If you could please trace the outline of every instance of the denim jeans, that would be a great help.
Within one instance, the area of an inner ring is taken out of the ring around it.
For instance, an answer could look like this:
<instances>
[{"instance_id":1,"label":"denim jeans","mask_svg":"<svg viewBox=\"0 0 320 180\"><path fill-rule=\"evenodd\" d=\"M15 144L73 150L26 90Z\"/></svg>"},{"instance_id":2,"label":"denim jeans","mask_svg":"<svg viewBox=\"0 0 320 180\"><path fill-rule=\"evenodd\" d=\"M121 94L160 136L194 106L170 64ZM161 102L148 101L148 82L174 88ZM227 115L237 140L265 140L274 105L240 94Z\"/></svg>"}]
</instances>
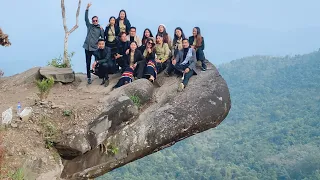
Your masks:
<instances>
[{"instance_id":1,"label":"denim jeans","mask_svg":"<svg viewBox=\"0 0 320 180\"><path fill-rule=\"evenodd\" d=\"M169 67L168 67L167 71L169 74L172 73L173 70L175 74L181 75L185 74L184 75L184 78L182 82L185 86L187 85L189 80L194 73L194 72L191 68L188 73L184 74L184 72L187 67L188 69L188 65L184 65L178 64L174 65L170 63Z\"/></svg>"}]
</instances>

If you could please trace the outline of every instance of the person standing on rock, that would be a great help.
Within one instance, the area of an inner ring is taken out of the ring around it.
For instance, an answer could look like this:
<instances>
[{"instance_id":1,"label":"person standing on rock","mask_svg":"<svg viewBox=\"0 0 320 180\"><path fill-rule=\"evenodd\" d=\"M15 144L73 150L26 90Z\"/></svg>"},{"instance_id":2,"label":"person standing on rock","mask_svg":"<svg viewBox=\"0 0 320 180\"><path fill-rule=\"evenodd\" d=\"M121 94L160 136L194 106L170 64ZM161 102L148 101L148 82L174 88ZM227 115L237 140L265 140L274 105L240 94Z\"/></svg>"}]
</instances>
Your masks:
<instances>
[{"instance_id":1,"label":"person standing on rock","mask_svg":"<svg viewBox=\"0 0 320 180\"><path fill-rule=\"evenodd\" d=\"M115 69L115 62L111 57L111 48L105 46L105 42L104 39L100 39L98 43L98 50L95 51L93 55L95 56L95 73L98 77L102 79L102 81L101 85L104 85L106 88L109 84L109 78L108 74L110 74L114 73Z\"/></svg>"},{"instance_id":2,"label":"person standing on rock","mask_svg":"<svg viewBox=\"0 0 320 180\"><path fill-rule=\"evenodd\" d=\"M188 83L188 82L192 75L197 74L195 70L196 70L196 61L197 63L196 55L196 51L188 45L190 45L189 40L185 38L182 41L182 43L183 49L178 52L176 56L172 61L168 68L164 73L168 76L174 71L176 74L181 75L182 73L182 82L179 84L178 91L182 91Z\"/></svg>"},{"instance_id":3,"label":"person standing on rock","mask_svg":"<svg viewBox=\"0 0 320 180\"><path fill-rule=\"evenodd\" d=\"M92 83L91 78L90 68L91 64L91 58L93 54L98 48L97 46L99 38L104 38L104 31L102 27L98 24L98 18L97 16L93 16L92 19L92 24L89 22L88 13L91 3L90 2L87 6L85 13L85 21L87 28L87 34L83 47L85 49L86 61L86 68L87 72L88 84L90 84Z\"/></svg>"}]
</instances>

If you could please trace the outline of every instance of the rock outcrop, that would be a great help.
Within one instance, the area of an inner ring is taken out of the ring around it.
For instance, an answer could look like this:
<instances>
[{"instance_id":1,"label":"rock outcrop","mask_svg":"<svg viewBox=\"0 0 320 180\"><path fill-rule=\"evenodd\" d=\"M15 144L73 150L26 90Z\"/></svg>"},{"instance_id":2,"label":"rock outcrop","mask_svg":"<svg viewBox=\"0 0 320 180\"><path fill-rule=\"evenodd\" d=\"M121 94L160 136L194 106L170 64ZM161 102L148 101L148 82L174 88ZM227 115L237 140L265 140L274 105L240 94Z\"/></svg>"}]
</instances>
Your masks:
<instances>
[{"instance_id":1,"label":"rock outcrop","mask_svg":"<svg viewBox=\"0 0 320 180\"><path fill-rule=\"evenodd\" d=\"M177 91L178 84L181 80L175 76L169 77L164 77L161 73L156 81L160 82L155 86L145 79L141 79L122 87L112 91L99 101L103 103L101 114L84 129L71 129L60 142L57 142L56 147L60 155L65 158L63 163L64 167L60 178L69 179L87 179L97 177L106 173L116 168L170 146L181 140L193 135L215 127L221 123L227 115L231 107L231 103L229 91L226 83L217 70L213 65L209 64L207 71L192 77L188 85L184 91L179 93Z\"/></svg>"},{"instance_id":2,"label":"rock outcrop","mask_svg":"<svg viewBox=\"0 0 320 180\"><path fill-rule=\"evenodd\" d=\"M75 75L74 71L70 68L59 68L48 66L46 67L44 67L40 68L40 73L43 77L48 78L53 77L55 81L56 82L67 83L71 83L75 81Z\"/></svg>"}]
</instances>

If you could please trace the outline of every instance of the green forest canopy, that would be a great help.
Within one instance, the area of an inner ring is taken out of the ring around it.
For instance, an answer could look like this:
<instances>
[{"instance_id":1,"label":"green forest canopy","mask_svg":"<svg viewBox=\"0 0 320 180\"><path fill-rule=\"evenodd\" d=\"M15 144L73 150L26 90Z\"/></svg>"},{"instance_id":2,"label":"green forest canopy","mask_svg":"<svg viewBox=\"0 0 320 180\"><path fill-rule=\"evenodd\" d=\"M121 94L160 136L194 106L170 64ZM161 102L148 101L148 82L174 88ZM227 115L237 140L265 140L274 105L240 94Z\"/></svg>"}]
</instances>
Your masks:
<instances>
[{"instance_id":1,"label":"green forest canopy","mask_svg":"<svg viewBox=\"0 0 320 180\"><path fill-rule=\"evenodd\" d=\"M308 54L282 57L254 56L236 60L220 66L219 71L227 82L231 92L232 104L231 112L225 121L215 129L210 130L187 139L171 147L124 166L105 175L98 179L148 179L207 179L218 180L222 179L255 180L261 179L268 180L283 180L296 179L313 180L320 179L320 97L320 51Z\"/></svg>"}]
</instances>

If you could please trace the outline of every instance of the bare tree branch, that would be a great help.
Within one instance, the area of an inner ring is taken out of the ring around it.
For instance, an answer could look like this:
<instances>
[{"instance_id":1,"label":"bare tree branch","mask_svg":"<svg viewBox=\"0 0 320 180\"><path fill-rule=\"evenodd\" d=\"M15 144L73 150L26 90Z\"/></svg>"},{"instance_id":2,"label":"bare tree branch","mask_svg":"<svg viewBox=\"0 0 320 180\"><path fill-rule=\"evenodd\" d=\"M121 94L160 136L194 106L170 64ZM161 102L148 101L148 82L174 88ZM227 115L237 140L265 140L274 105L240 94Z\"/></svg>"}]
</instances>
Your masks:
<instances>
[{"instance_id":1,"label":"bare tree branch","mask_svg":"<svg viewBox=\"0 0 320 180\"><path fill-rule=\"evenodd\" d=\"M75 30L78 28L78 24L79 20L78 19L80 11L81 1L82 0L79 0L78 7L76 14L76 23L74 27L69 31L69 35L70 34Z\"/></svg>"},{"instance_id":2,"label":"bare tree branch","mask_svg":"<svg viewBox=\"0 0 320 180\"><path fill-rule=\"evenodd\" d=\"M61 0L61 5L62 13L63 23L64 29L67 34L68 31L67 24L66 24L65 9L64 0Z\"/></svg>"}]
</instances>

